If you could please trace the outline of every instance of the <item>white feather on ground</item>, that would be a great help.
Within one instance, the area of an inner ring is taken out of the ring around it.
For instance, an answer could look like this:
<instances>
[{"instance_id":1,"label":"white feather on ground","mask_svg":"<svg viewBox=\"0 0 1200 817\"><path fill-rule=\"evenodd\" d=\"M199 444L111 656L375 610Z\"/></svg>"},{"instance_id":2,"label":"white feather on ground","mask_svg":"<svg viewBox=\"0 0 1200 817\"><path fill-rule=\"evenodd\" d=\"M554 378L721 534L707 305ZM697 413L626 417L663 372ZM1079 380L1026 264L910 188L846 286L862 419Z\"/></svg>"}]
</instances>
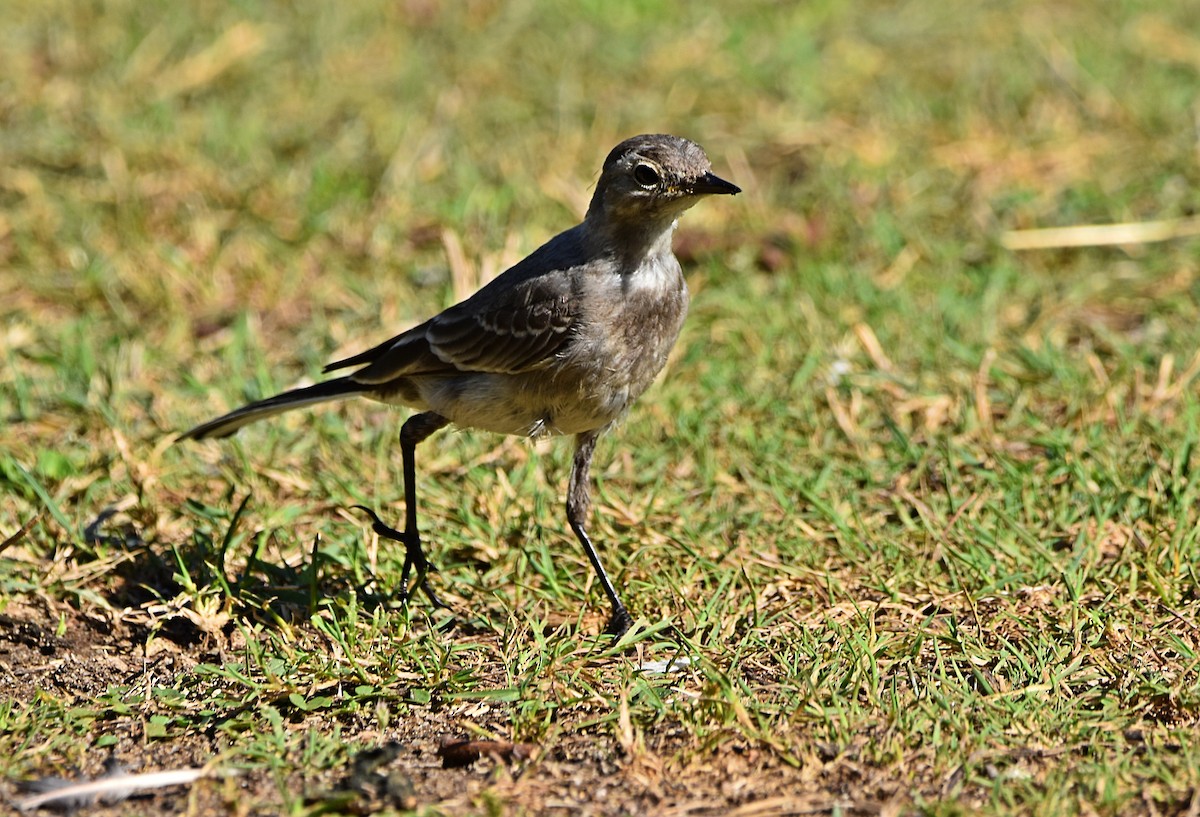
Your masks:
<instances>
[{"instance_id":1,"label":"white feather on ground","mask_svg":"<svg viewBox=\"0 0 1200 817\"><path fill-rule=\"evenodd\" d=\"M127 774L120 770L93 780L83 779L75 780L53 777L27 782L24 786L25 790L37 792L16 800L13 805L20 811L29 811L45 807L71 811L100 803L116 803L142 791L179 785L187 785L199 779L217 774L213 770L202 768L183 769L134 774Z\"/></svg>"}]
</instances>

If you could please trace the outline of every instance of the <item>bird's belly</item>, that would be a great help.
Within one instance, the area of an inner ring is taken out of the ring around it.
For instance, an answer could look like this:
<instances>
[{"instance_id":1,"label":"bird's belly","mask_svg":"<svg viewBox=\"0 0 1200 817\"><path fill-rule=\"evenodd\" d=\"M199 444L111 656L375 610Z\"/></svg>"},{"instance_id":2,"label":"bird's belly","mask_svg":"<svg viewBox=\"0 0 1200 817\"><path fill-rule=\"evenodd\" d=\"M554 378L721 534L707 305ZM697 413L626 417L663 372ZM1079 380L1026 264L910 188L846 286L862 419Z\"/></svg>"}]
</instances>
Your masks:
<instances>
[{"instance_id":1,"label":"bird's belly","mask_svg":"<svg viewBox=\"0 0 1200 817\"><path fill-rule=\"evenodd\" d=\"M621 415L632 400L627 385L608 381L598 383L592 378L574 373L566 377L563 372L542 371L519 374L473 373L427 381L421 384L422 404L461 427L469 427L502 434L532 436L576 434L604 427Z\"/></svg>"},{"instance_id":2,"label":"bird's belly","mask_svg":"<svg viewBox=\"0 0 1200 817\"><path fill-rule=\"evenodd\" d=\"M581 433L600 429L619 419L662 371L687 313L687 290L676 264L650 271L660 277L632 288L614 287L594 291L590 300L605 305L581 323L569 346L541 367L521 372L464 372L456 375L415 377L408 381L419 393L419 400L397 401L426 407L461 427L476 428L497 433L527 436Z\"/></svg>"}]
</instances>

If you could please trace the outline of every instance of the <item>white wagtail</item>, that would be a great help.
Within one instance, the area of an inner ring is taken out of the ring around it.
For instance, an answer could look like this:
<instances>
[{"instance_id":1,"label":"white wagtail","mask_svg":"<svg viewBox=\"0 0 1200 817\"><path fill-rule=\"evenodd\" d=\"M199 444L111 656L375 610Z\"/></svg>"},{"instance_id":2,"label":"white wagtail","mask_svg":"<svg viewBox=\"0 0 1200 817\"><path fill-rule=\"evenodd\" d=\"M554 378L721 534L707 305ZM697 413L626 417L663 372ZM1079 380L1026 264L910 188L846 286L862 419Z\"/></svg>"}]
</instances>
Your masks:
<instances>
[{"instance_id":1,"label":"white wagtail","mask_svg":"<svg viewBox=\"0 0 1200 817\"><path fill-rule=\"evenodd\" d=\"M418 534L415 467L416 444L448 424L520 436L575 434L576 444L566 501L567 520L593 566L613 609L607 631L622 634L632 623L587 534L590 465L597 440L649 386L665 364L683 324L688 306L688 289L672 247L672 236L680 215L707 194L738 194L741 188L714 175L704 149L688 139L662 134L633 136L615 147L607 156L584 222L558 235L459 304L373 348L325 367L325 372L354 367L353 373L255 402L187 431L183 438L225 437L248 423L295 408L358 395L419 410L401 426L400 439L405 484L406 524L403 533L386 525L368 508L377 534L406 545L400 590L407 599L409 570L416 568L415 586L424 590L434 604L441 604L426 582L429 568Z\"/></svg>"}]
</instances>

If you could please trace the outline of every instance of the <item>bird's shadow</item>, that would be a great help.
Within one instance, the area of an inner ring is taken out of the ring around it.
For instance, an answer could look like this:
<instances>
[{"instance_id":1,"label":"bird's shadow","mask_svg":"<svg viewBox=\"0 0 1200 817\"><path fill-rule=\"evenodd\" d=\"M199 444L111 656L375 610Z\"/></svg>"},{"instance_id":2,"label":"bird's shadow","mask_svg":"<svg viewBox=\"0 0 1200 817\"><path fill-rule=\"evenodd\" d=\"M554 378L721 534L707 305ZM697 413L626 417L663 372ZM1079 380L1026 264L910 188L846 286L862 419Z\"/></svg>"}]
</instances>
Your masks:
<instances>
[{"instance_id":1,"label":"bird's shadow","mask_svg":"<svg viewBox=\"0 0 1200 817\"><path fill-rule=\"evenodd\" d=\"M168 538L144 540L136 520L120 512L105 508L85 530L85 540L91 548L124 551L124 557L115 560L103 596L116 608L177 611L188 607L195 613L221 613L209 620L229 637L240 623L274 627L308 622L322 608L338 613L350 596L358 612L371 614L381 608L408 616L405 594L370 572L362 539L329 547L317 533L299 559L290 533L282 526L248 526L251 495L214 507L187 498L177 509L177 517L188 520ZM153 625L158 635L185 647L194 647L217 634L206 627L204 615L172 615L160 615ZM474 634L488 630L493 623L456 613L428 617L429 625L443 632ZM415 598L414 618L425 615L424 598ZM330 506L326 511L334 514L342 506Z\"/></svg>"}]
</instances>

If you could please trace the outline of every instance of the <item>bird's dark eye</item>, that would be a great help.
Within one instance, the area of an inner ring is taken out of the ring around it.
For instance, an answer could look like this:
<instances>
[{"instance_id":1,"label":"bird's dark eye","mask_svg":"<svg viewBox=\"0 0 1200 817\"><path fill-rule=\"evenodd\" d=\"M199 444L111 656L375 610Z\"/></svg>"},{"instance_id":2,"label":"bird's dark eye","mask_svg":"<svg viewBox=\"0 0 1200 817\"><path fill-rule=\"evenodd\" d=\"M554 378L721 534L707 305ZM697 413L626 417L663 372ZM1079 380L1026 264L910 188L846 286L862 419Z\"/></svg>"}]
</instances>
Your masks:
<instances>
[{"instance_id":1,"label":"bird's dark eye","mask_svg":"<svg viewBox=\"0 0 1200 817\"><path fill-rule=\"evenodd\" d=\"M661 180L658 171L649 164L641 163L636 165L633 171L633 175L636 182L643 187L649 188L657 186Z\"/></svg>"}]
</instances>

